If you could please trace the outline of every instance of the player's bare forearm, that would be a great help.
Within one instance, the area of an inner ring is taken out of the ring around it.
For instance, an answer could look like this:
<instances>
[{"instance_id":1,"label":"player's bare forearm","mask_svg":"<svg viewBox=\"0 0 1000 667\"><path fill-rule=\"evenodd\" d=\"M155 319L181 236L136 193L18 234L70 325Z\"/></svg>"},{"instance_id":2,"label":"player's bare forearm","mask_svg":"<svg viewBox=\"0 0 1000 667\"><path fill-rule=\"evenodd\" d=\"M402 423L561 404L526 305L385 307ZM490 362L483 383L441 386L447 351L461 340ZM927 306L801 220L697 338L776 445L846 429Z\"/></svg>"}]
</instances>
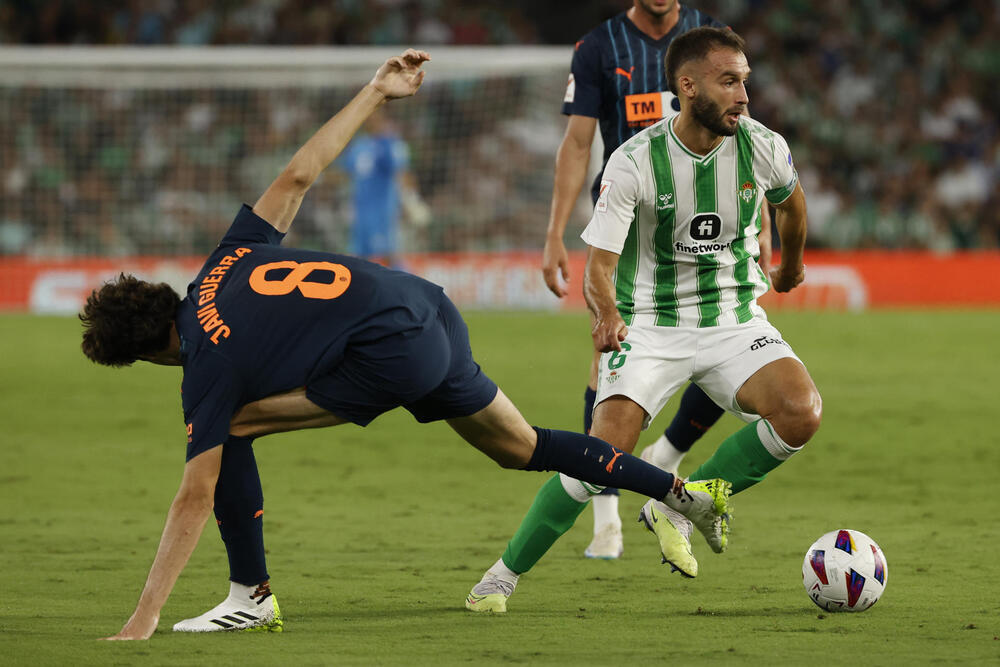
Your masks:
<instances>
[{"instance_id":1,"label":"player's bare forearm","mask_svg":"<svg viewBox=\"0 0 1000 667\"><path fill-rule=\"evenodd\" d=\"M567 222L586 180L590 151L597 119L583 116L571 116L568 122L566 132L561 142L556 156L553 193L547 236L562 239Z\"/></svg>"},{"instance_id":2,"label":"player's bare forearm","mask_svg":"<svg viewBox=\"0 0 1000 667\"><path fill-rule=\"evenodd\" d=\"M414 94L423 81L424 72L419 67L431 58L427 53L410 49L400 56L389 59L378 70L374 78L343 108L322 126L296 153L282 172L254 205L254 212L281 232L288 230L305 194L321 173L340 153L368 117L386 101Z\"/></svg>"},{"instance_id":3,"label":"player's bare forearm","mask_svg":"<svg viewBox=\"0 0 1000 667\"><path fill-rule=\"evenodd\" d=\"M799 284L804 280L804 269L803 258L806 236L807 224L806 201L800 184L796 184L794 191L785 201L776 206L775 221L781 243L781 261L779 266L771 269L772 287L779 292L787 292Z\"/></svg>"},{"instance_id":4,"label":"player's bare forearm","mask_svg":"<svg viewBox=\"0 0 1000 667\"><path fill-rule=\"evenodd\" d=\"M114 640L127 640L148 639L155 631L158 624L160 612L181 572L191 556L213 507L215 482L217 481L222 452L221 446L201 454L188 462L180 488L171 505L155 558L135 611L119 633L105 639Z\"/></svg>"},{"instance_id":5,"label":"player's bare forearm","mask_svg":"<svg viewBox=\"0 0 1000 667\"><path fill-rule=\"evenodd\" d=\"M590 150L597 119L581 116L570 116L567 129L556 156L553 192L543 257L543 274L546 284L553 293L560 297L565 296L567 292L559 282L559 276L564 281L569 280L568 257L563 238L571 212L586 180Z\"/></svg>"},{"instance_id":6,"label":"player's bare forearm","mask_svg":"<svg viewBox=\"0 0 1000 667\"><path fill-rule=\"evenodd\" d=\"M595 350L599 352L621 351L621 341L625 340L628 330L617 309L613 276L620 255L612 252L591 247L588 252L586 267L584 275L584 294L587 304L594 316L594 324L592 334Z\"/></svg>"}]
</instances>

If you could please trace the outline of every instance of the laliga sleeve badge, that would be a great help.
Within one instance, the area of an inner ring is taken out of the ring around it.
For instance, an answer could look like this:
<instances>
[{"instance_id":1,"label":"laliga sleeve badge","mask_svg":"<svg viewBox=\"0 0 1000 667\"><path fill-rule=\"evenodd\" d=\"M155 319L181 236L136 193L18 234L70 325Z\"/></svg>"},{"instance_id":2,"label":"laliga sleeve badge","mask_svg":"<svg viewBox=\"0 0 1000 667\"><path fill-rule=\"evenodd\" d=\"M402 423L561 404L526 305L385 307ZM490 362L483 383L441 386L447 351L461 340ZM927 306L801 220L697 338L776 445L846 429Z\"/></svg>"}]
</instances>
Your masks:
<instances>
[{"instance_id":1,"label":"laliga sleeve badge","mask_svg":"<svg viewBox=\"0 0 1000 667\"><path fill-rule=\"evenodd\" d=\"M607 212L608 200L610 190L614 182L610 180L602 180L600 186L600 191L598 199L595 205L595 211L600 212Z\"/></svg>"}]
</instances>

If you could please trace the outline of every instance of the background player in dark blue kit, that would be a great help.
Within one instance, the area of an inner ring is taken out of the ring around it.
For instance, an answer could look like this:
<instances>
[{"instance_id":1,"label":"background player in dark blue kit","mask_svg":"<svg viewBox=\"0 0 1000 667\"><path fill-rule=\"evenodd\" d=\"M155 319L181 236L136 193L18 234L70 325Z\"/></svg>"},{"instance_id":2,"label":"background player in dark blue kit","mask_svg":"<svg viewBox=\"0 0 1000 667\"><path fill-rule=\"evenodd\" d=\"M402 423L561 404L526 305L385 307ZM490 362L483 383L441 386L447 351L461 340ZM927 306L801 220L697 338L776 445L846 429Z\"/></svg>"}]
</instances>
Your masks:
<instances>
[{"instance_id":1,"label":"background player in dark blue kit","mask_svg":"<svg viewBox=\"0 0 1000 667\"><path fill-rule=\"evenodd\" d=\"M252 208L245 206L182 299L168 285L147 283L125 275L92 293L80 318L84 321L83 350L93 361L112 366L128 365L139 359L159 364L184 366L183 404L188 433L187 460L179 490L170 507L160 544L136 609L120 632L109 639L146 639L156 630L161 610L195 546L214 503L236 503L259 492L259 480L247 439L271 433L354 422L363 426L383 412L402 405L420 421L445 419L459 435L503 466L529 470L558 470L598 485L615 484L683 508L698 500L680 479L585 435L533 428L472 359L466 326L440 287L419 278L343 255L283 248L279 245L310 186L341 150L363 121L386 100L414 94L421 84L427 53L410 50L383 63L370 83L303 145ZM268 591L259 590L251 608L225 615L212 629L244 628L275 619L278 607ZM260 537L238 526L229 551L242 539L245 549L258 549Z\"/></svg>"},{"instance_id":2,"label":"background player in dark blue kit","mask_svg":"<svg viewBox=\"0 0 1000 667\"><path fill-rule=\"evenodd\" d=\"M603 164L591 187L592 202L597 203L604 166L615 149L642 129L679 111L679 105L665 79L664 58L668 47L675 37L699 26L727 27L706 14L673 0L634 0L633 7L599 25L576 43L562 113L568 116L567 129L556 156L554 187L543 260L543 272L548 289L561 298L567 294L566 281L570 280L567 251L563 241L566 224L586 179L595 126L599 126L603 145ZM674 472L686 452L723 413L698 386L691 384L683 395L679 410L662 437L642 454L644 459ZM611 487L594 498L594 539L584 552L587 557L610 559L620 557L623 548L617 490ZM584 430L589 433L594 405L599 354L593 353L584 408ZM764 209L760 264L770 265L770 219ZM533 564L533 556L526 555L516 566L523 569Z\"/></svg>"}]
</instances>

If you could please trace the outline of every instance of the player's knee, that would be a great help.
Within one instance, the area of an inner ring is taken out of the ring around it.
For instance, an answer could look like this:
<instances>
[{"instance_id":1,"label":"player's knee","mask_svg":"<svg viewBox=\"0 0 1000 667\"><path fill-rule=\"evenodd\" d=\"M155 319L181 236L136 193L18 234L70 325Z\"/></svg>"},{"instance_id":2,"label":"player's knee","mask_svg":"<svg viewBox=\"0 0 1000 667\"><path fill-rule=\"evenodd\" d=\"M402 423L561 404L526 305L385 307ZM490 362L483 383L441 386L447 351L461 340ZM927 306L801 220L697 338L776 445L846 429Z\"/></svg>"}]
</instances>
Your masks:
<instances>
[{"instance_id":1,"label":"player's knee","mask_svg":"<svg viewBox=\"0 0 1000 667\"><path fill-rule=\"evenodd\" d=\"M813 389L800 395L789 397L784 403L780 421L782 427L779 431L779 435L789 446L798 448L807 443L819 429L822 418L822 400L818 392Z\"/></svg>"}]
</instances>

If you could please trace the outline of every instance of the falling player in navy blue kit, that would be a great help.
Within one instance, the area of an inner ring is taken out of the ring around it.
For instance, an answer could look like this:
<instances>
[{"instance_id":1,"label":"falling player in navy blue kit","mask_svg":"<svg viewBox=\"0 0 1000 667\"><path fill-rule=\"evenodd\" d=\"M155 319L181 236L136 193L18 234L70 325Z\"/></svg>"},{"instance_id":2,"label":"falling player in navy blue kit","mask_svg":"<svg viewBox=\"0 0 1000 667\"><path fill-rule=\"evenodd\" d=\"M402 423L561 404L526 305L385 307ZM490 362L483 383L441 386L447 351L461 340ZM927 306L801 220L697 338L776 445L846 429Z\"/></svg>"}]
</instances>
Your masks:
<instances>
[{"instance_id":1,"label":"falling player in navy blue kit","mask_svg":"<svg viewBox=\"0 0 1000 667\"><path fill-rule=\"evenodd\" d=\"M726 27L708 15L673 0L634 0L633 7L602 23L577 42L561 113L568 116L567 130L557 153L551 210L543 256L543 275L550 290L561 299L567 294L566 281L570 280L567 250L563 241L565 229L586 177L595 127L599 127L603 143L603 163L591 187L592 203L597 203L604 165L616 148L640 131L681 109L665 78L664 57L669 44L678 36L700 26ZM644 459L675 473L681 460L697 439L720 418L723 411L696 385L691 384L684 393L678 411L665 433L641 454ZM615 559L621 555L623 547L617 490L611 487L594 498L594 538L584 553L589 558ZM599 353L591 356L589 381L584 396L584 431L589 433L596 394ZM761 266L770 264L770 221L765 207L761 238ZM522 573L534 564L535 555L526 553L511 564ZM539 539L526 535L526 541L536 545ZM577 491L571 488L566 490L572 497ZM573 508L582 512L583 504Z\"/></svg>"},{"instance_id":2,"label":"falling player in navy blue kit","mask_svg":"<svg viewBox=\"0 0 1000 667\"><path fill-rule=\"evenodd\" d=\"M84 353L95 362L117 367L139 360L183 367L183 406L188 435L187 458L180 488L170 508L157 553L134 613L114 639L147 639L156 631L161 610L196 545L223 482L219 471L245 467L250 485L257 473L246 439L279 432L349 423L365 425L385 411L403 406L422 422L445 419L459 435L506 468L561 471L597 485L613 484L679 506L693 499L682 480L589 436L532 427L473 360L465 324L441 288L422 279L347 256L279 247L307 191L367 117L387 100L413 95L422 83L427 53L410 50L383 63L370 83L303 145L252 208L245 205L182 299L168 285L148 283L125 275L93 292L82 313ZM240 611L220 619L227 627L244 629L259 613ZM264 609L277 606L271 595L260 594ZM243 534L247 550L258 548L252 535ZM239 486L239 476L230 472L225 484Z\"/></svg>"}]
</instances>

